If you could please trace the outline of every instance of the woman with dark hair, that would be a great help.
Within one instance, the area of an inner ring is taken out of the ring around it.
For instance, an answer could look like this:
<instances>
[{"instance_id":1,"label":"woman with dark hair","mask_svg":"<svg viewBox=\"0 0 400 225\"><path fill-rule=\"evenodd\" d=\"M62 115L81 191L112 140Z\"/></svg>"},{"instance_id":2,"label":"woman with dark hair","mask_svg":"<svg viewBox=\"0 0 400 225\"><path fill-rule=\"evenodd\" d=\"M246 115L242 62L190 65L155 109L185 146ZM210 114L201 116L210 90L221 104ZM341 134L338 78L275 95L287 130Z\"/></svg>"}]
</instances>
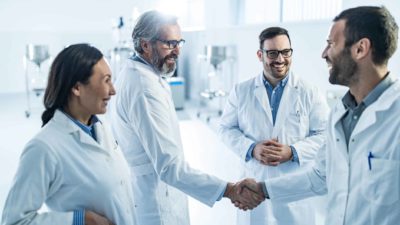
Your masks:
<instances>
[{"instance_id":1,"label":"woman with dark hair","mask_svg":"<svg viewBox=\"0 0 400 225\"><path fill-rule=\"evenodd\" d=\"M19 166L3 210L2 225L14 224L101 225L115 224L120 225L128 225L135 224L129 167L109 130L96 114L104 114L110 97L116 93L111 80L111 71L101 52L96 48L86 44L76 44L68 47L59 53L52 64L44 99L45 110L42 115L43 126L41 130L26 146L21 156ZM44 213L38 213L44 203L51 211Z\"/></svg>"}]
</instances>

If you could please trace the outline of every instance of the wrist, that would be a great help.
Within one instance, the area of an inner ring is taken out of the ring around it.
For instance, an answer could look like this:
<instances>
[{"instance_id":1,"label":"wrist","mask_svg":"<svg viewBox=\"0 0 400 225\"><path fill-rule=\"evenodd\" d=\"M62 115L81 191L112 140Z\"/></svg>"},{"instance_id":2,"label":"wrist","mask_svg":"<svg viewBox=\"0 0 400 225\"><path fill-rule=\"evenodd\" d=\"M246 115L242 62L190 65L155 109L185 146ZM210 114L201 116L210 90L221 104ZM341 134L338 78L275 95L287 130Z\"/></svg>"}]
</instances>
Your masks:
<instances>
[{"instance_id":1,"label":"wrist","mask_svg":"<svg viewBox=\"0 0 400 225\"><path fill-rule=\"evenodd\" d=\"M232 193L234 184L229 182L228 182L224 193L223 196L224 197L228 197L229 199Z\"/></svg>"}]
</instances>

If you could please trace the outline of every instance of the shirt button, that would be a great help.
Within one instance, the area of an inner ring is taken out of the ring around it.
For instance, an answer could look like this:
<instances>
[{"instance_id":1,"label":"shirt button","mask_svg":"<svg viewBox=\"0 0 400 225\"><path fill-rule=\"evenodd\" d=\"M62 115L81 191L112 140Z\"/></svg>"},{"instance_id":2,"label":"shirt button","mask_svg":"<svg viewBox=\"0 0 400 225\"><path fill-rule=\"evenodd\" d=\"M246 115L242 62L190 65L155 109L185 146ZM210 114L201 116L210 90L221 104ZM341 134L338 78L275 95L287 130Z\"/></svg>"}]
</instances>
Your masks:
<instances>
[{"instance_id":1,"label":"shirt button","mask_svg":"<svg viewBox=\"0 0 400 225\"><path fill-rule=\"evenodd\" d=\"M355 120L358 119L358 116L353 116L353 120L354 118Z\"/></svg>"}]
</instances>

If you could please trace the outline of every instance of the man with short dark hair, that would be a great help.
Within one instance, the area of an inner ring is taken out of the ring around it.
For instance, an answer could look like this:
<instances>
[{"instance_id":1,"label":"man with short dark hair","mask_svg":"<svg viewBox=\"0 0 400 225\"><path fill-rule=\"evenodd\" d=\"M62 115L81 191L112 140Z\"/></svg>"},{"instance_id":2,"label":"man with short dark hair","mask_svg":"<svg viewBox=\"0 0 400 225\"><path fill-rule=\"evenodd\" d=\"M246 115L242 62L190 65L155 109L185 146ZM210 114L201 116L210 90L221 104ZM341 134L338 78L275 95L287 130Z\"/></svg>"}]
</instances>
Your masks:
<instances>
[{"instance_id":1,"label":"man with short dark hair","mask_svg":"<svg viewBox=\"0 0 400 225\"><path fill-rule=\"evenodd\" d=\"M326 225L363 225L367 224L392 225L398 225L400 220L400 92L400 83L395 75L389 73L387 66L389 60L396 50L398 41L398 27L394 18L385 7L363 6L349 9L342 12L335 18L328 37L327 46L322 54L329 67L329 81L333 84L337 84L349 87L349 90L338 104L333 109L328 123L327 142L325 148L319 150L315 166L304 172L276 179L265 180L265 186L261 183L251 188L259 190L263 188L266 197L270 198L272 202L292 201L315 195L328 194Z\"/></svg>"},{"instance_id":2,"label":"man with short dark hair","mask_svg":"<svg viewBox=\"0 0 400 225\"><path fill-rule=\"evenodd\" d=\"M309 163L313 161L317 151L325 143L324 132L329 110L324 97L318 92L316 88L307 83L290 70L293 51L288 31L280 27L271 27L262 31L259 36L260 47L257 52L257 56L263 67L263 71L257 76L236 85L231 92L222 116L220 126L220 135L222 139L240 158L244 165L243 176L263 180L283 176L309 166ZM276 204L266 201L250 212L238 212L238 224L249 225L285 225L289 224L304 225L315 225L315 201L306 200L290 204Z\"/></svg>"}]
</instances>

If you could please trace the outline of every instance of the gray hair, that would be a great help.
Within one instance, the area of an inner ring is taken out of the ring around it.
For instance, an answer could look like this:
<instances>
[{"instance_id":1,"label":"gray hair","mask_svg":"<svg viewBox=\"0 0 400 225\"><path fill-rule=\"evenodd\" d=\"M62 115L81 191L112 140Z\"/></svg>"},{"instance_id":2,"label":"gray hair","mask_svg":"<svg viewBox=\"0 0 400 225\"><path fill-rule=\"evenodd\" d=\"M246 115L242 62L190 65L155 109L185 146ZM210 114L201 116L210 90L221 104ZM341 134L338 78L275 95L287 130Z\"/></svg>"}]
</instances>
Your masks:
<instances>
[{"instance_id":1,"label":"gray hair","mask_svg":"<svg viewBox=\"0 0 400 225\"><path fill-rule=\"evenodd\" d=\"M144 13L139 17L133 30L132 34L132 38L134 46L135 51L140 54L144 52L141 46L141 40L151 41L155 41L159 37L161 28L166 25L173 25L177 24L177 17L175 16L163 14L158 11L153 10Z\"/></svg>"}]
</instances>

